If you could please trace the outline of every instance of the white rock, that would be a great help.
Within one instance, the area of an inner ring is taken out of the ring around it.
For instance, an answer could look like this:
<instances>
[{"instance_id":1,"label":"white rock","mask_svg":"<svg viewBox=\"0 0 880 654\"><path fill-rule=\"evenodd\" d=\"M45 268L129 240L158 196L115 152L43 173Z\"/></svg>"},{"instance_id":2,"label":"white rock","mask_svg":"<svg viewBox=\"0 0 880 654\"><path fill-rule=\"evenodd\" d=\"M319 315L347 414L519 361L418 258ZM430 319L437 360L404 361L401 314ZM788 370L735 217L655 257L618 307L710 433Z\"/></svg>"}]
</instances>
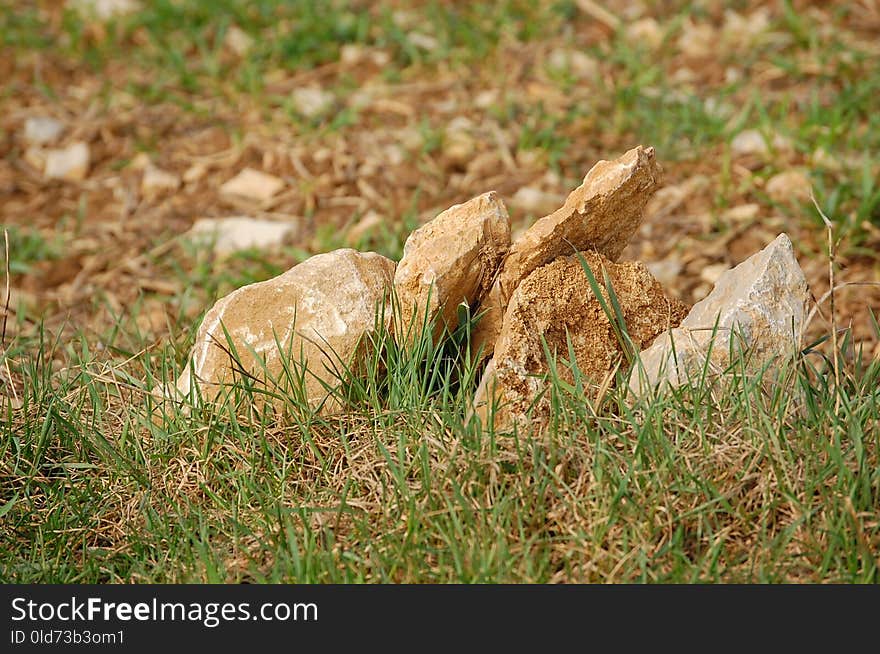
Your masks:
<instances>
[{"instance_id":1,"label":"white rock","mask_svg":"<svg viewBox=\"0 0 880 654\"><path fill-rule=\"evenodd\" d=\"M55 140L60 136L64 129L64 124L50 117L39 116L29 118L25 121L24 130L24 139L29 143L33 145L43 145Z\"/></svg>"},{"instance_id":2,"label":"white rock","mask_svg":"<svg viewBox=\"0 0 880 654\"><path fill-rule=\"evenodd\" d=\"M268 201L284 187L284 181L277 177L251 168L246 168L237 175L223 184L220 188L222 194L239 196L251 200L262 202Z\"/></svg>"},{"instance_id":3,"label":"white rock","mask_svg":"<svg viewBox=\"0 0 880 654\"><path fill-rule=\"evenodd\" d=\"M186 235L188 239L202 246L212 246L215 254L221 256L248 249L269 249L276 248L292 239L298 228L294 223L252 218L245 216L222 218L204 218L197 220Z\"/></svg>"},{"instance_id":4,"label":"white rock","mask_svg":"<svg viewBox=\"0 0 880 654\"><path fill-rule=\"evenodd\" d=\"M297 111L304 116L308 118L315 118L323 114L330 108L334 101L335 97L331 92L323 90L320 86L308 86L295 89L291 94L294 105Z\"/></svg>"},{"instance_id":5,"label":"white rock","mask_svg":"<svg viewBox=\"0 0 880 654\"><path fill-rule=\"evenodd\" d=\"M775 133L770 140L770 145L761 132L755 129L749 129L741 132L734 137L731 142L731 151L734 156L750 156L754 155L765 156L769 153L771 143L775 150L784 150L790 147L789 141L783 136Z\"/></svg>"},{"instance_id":6,"label":"white rock","mask_svg":"<svg viewBox=\"0 0 880 654\"><path fill-rule=\"evenodd\" d=\"M85 178L88 171L90 155L88 145L83 142L76 142L65 148L48 150L45 153L45 176L52 179L62 179L70 181L79 181Z\"/></svg>"},{"instance_id":7,"label":"white rock","mask_svg":"<svg viewBox=\"0 0 880 654\"><path fill-rule=\"evenodd\" d=\"M114 17L132 13L139 9L139 3L134 0L69 0L67 5L71 8L85 16L89 17L93 17L103 21Z\"/></svg>"},{"instance_id":8,"label":"white rock","mask_svg":"<svg viewBox=\"0 0 880 654\"><path fill-rule=\"evenodd\" d=\"M731 363L731 353L745 352L749 369L756 370L769 362L792 355L799 347L805 320L805 309L809 296L809 290L803 273L796 260L791 242L787 235L781 233L771 244L731 270L722 274L711 293L703 300L697 303L679 327L658 337L652 345L641 353L642 371L637 365L631 372L629 387L637 396L667 385L675 387L700 374L710 355L709 372L713 377L724 372Z\"/></svg>"},{"instance_id":9,"label":"white rock","mask_svg":"<svg viewBox=\"0 0 880 654\"><path fill-rule=\"evenodd\" d=\"M248 374L257 388L263 388L274 394L299 394L313 407L323 403L322 412L326 413L338 408L338 403L329 398L325 385L338 386L338 372L345 366L357 373L368 349L365 337L375 327L377 313L386 300L395 266L393 262L375 253L360 253L348 248L314 256L277 277L241 288L221 299L207 313L198 331L188 365L177 381L177 392L186 395L192 385L198 385L203 399L211 401L228 385ZM264 399L276 406L284 401L270 396ZM284 372L285 364L294 376L292 382ZM237 354L237 362L231 361L231 344Z\"/></svg>"}]
</instances>

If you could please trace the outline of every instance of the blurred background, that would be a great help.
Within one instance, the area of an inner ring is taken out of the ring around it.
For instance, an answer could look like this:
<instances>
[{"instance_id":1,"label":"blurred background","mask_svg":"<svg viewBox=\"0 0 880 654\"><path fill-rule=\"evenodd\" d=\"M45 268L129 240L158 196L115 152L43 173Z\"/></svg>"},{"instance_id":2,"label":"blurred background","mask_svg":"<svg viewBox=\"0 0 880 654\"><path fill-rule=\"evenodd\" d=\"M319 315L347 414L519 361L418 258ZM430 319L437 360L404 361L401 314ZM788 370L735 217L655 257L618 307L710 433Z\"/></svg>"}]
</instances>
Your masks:
<instances>
[{"instance_id":1,"label":"blurred background","mask_svg":"<svg viewBox=\"0 0 880 654\"><path fill-rule=\"evenodd\" d=\"M213 300L239 286L278 274L311 254L347 246L398 257L409 231L451 205L495 189L510 209L516 232L559 206L596 160L613 158L639 143L656 147L666 184L649 205L644 225L622 258L644 260L667 288L690 304L707 295L717 277L785 231L790 235L817 299L828 289L827 234L809 193L834 224L839 282L877 282L880 239L880 4L875 0L832 2L529 1L453 2L222 0L0 0L0 222L9 235L11 287L8 330L15 335L72 326L100 346L125 350L168 340L183 354L193 326ZM841 289L836 305L843 324L852 323L854 340L880 356L868 309L880 307L878 287L862 284ZM233 216L231 235L208 241L194 237ZM829 323L816 319L813 331L827 333Z\"/></svg>"}]
</instances>

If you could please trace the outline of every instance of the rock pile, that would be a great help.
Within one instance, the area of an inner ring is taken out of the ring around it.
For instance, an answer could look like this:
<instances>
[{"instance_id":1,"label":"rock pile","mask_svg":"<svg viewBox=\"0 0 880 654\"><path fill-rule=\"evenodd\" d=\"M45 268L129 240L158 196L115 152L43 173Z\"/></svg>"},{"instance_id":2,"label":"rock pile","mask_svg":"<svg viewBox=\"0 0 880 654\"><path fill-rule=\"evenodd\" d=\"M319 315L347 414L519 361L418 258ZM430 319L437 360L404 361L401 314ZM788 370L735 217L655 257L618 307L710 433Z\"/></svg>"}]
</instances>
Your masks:
<instances>
[{"instance_id":1,"label":"rock pile","mask_svg":"<svg viewBox=\"0 0 880 654\"><path fill-rule=\"evenodd\" d=\"M397 342L407 343L427 325L434 324L433 338L457 326L459 306L464 303L480 316L471 342L476 360L488 359L474 402L474 413L486 419L492 406L496 425L545 416L550 406L545 392L550 369L569 382L608 384L620 364L632 362L629 388L637 396L682 383L710 353L713 370L724 371L734 351L754 353L747 360L756 367L795 351L801 334L808 291L788 237L782 234L764 250L719 277L714 291L692 309L668 295L643 263L616 261L640 224L645 204L661 183L661 171L653 149L637 146L615 161L599 161L559 209L541 219L512 243L509 214L494 191L450 208L409 236L399 265L376 254L344 249L315 256L273 279L241 288L219 301L204 317L188 364L175 387L183 395L196 386L208 400L242 375L266 385L270 392L297 379L305 400L325 412L339 408L329 397L342 369L357 372L367 339L382 315ZM736 346L721 337L735 334Z\"/></svg>"}]
</instances>

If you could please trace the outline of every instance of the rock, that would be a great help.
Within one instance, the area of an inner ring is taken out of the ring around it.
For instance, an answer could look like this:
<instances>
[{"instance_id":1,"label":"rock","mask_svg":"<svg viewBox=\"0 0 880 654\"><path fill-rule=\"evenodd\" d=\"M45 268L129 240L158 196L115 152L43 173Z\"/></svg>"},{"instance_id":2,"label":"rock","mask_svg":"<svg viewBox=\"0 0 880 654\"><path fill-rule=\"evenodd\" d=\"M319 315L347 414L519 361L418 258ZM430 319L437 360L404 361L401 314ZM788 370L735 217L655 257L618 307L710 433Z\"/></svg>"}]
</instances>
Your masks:
<instances>
[{"instance_id":1,"label":"rock","mask_svg":"<svg viewBox=\"0 0 880 654\"><path fill-rule=\"evenodd\" d=\"M241 369L255 377L270 393L288 390L295 395L300 391L295 383L292 388L285 376L282 360L284 356L294 377L302 376L304 397L312 405L326 413L339 407L335 400L329 400L325 385L337 386L342 363L354 371L366 350L364 338L375 326L378 305L385 302L396 264L381 255L342 249L312 257L275 278L240 288L218 301L207 313L197 334L189 363L177 381L177 392L189 393L191 383L198 384L204 399L211 400L227 385L242 377ZM238 355L234 368L228 351L230 339Z\"/></svg>"},{"instance_id":2,"label":"rock","mask_svg":"<svg viewBox=\"0 0 880 654\"><path fill-rule=\"evenodd\" d=\"M44 145L56 140L64 130L64 124L50 117L39 116L29 118L25 121L23 138L29 143L33 145Z\"/></svg>"},{"instance_id":3,"label":"rock","mask_svg":"<svg viewBox=\"0 0 880 654\"><path fill-rule=\"evenodd\" d=\"M457 307L462 302L474 307L482 300L494 280L495 273L510 245L510 223L507 210L495 192L489 192L462 204L454 205L411 234L405 243L403 256L397 268L394 281L402 323L401 334L406 334L414 317L416 330L425 320L429 322L438 317L435 327L435 338L446 327L451 330L458 326Z\"/></svg>"},{"instance_id":4,"label":"rock","mask_svg":"<svg viewBox=\"0 0 880 654\"><path fill-rule=\"evenodd\" d=\"M318 86L317 85L296 88L291 94L294 106L298 112L307 118L317 118L326 112L333 104L335 97L332 93L324 90Z\"/></svg>"},{"instance_id":5,"label":"rock","mask_svg":"<svg viewBox=\"0 0 880 654\"><path fill-rule=\"evenodd\" d=\"M598 385L612 370L624 352L612 325L595 295L578 258L567 255L539 268L524 280L513 294L504 316L503 326L494 350L492 376L482 381L483 395L475 398L475 411L484 417L488 404L481 404L484 396L487 403L494 396L500 406L495 426L524 417L531 406L545 390L544 378L550 371L545 351L545 344L550 353L558 356L556 363L559 376L570 384L574 382L573 367L569 361L569 342L572 349L577 367L584 379ZM660 334L679 323L688 309L683 303L666 295L660 285L640 262L612 263L606 256L586 251L582 255L603 291L605 303L610 303L604 284L603 270L607 272L620 305L627 331L637 348L649 344ZM545 395L536 406L536 416L546 415L551 399Z\"/></svg>"},{"instance_id":6,"label":"rock","mask_svg":"<svg viewBox=\"0 0 880 654\"><path fill-rule=\"evenodd\" d=\"M479 309L483 315L474 332L472 342L474 354L491 355L508 300L521 281L537 268L573 251L597 251L613 261L617 259L640 224L645 204L659 185L662 173L653 148L638 146L614 161L600 161L587 173L582 184L570 194L561 208L539 220L513 243L496 281Z\"/></svg>"},{"instance_id":7,"label":"rock","mask_svg":"<svg viewBox=\"0 0 880 654\"><path fill-rule=\"evenodd\" d=\"M88 17L93 17L103 21L119 16L131 13L139 9L139 4L134 0L72 0L67 3L69 7Z\"/></svg>"},{"instance_id":8,"label":"rock","mask_svg":"<svg viewBox=\"0 0 880 654\"><path fill-rule=\"evenodd\" d=\"M637 366L631 373L629 387L638 396L656 388L668 386L676 387L686 382L689 376L700 374L711 347L710 373L714 375L724 371L730 364L730 352L747 352L749 369L756 370L771 360L791 355L799 346L805 318L805 307L810 295L804 275L795 258L791 242L787 235L781 233L771 244L731 270L721 275L711 293L696 305L678 327L655 341L653 345L641 353L642 374ZM717 320L718 328L714 338L712 332Z\"/></svg>"},{"instance_id":9,"label":"rock","mask_svg":"<svg viewBox=\"0 0 880 654\"><path fill-rule=\"evenodd\" d=\"M626 30L626 36L629 42L633 44L642 44L650 50L657 50L663 44L664 34L657 21L653 18L642 18L627 25Z\"/></svg>"},{"instance_id":10,"label":"rock","mask_svg":"<svg viewBox=\"0 0 880 654\"><path fill-rule=\"evenodd\" d=\"M721 214L721 220L727 223L731 223L738 224L753 221L760 214L760 205L756 203L748 203L729 208Z\"/></svg>"},{"instance_id":11,"label":"rock","mask_svg":"<svg viewBox=\"0 0 880 654\"><path fill-rule=\"evenodd\" d=\"M596 61L584 52L577 50L565 49L557 48L552 51L548 58L547 63L550 70L558 72L567 73L577 78L584 79L589 79L597 77L599 73L599 67Z\"/></svg>"},{"instance_id":12,"label":"rock","mask_svg":"<svg viewBox=\"0 0 880 654\"><path fill-rule=\"evenodd\" d=\"M172 173L162 170L149 164L144 170L141 185L141 190L142 194L149 197L157 195L164 191L174 191L180 186L181 182L180 177Z\"/></svg>"},{"instance_id":13,"label":"rock","mask_svg":"<svg viewBox=\"0 0 880 654\"><path fill-rule=\"evenodd\" d=\"M789 170L775 175L768 180L765 187L765 191L775 202L789 204L800 202L809 202L811 194L812 185L808 176L800 170Z\"/></svg>"},{"instance_id":14,"label":"rock","mask_svg":"<svg viewBox=\"0 0 880 654\"><path fill-rule=\"evenodd\" d=\"M237 196L262 203L268 201L284 187L284 181L277 177L251 168L246 168L237 175L224 183L219 189L222 194Z\"/></svg>"},{"instance_id":15,"label":"rock","mask_svg":"<svg viewBox=\"0 0 880 654\"><path fill-rule=\"evenodd\" d=\"M237 56L241 57L245 56L253 45L253 38L239 27L236 25L231 25L228 29L224 38L224 46Z\"/></svg>"},{"instance_id":16,"label":"rock","mask_svg":"<svg viewBox=\"0 0 880 654\"><path fill-rule=\"evenodd\" d=\"M70 181L82 181L88 173L90 155L88 145L83 142L75 142L67 147L60 149L53 149L45 151L45 167L44 172L45 176L51 179L62 179Z\"/></svg>"},{"instance_id":17,"label":"rock","mask_svg":"<svg viewBox=\"0 0 880 654\"><path fill-rule=\"evenodd\" d=\"M215 255L224 256L238 251L255 248L262 249L272 249L292 240L298 226L292 223L253 218L245 216L222 218L204 218L197 220L187 234L188 238L202 246L212 246Z\"/></svg>"},{"instance_id":18,"label":"rock","mask_svg":"<svg viewBox=\"0 0 880 654\"><path fill-rule=\"evenodd\" d=\"M511 203L523 211L534 214L545 214L550 212L564 202L564 198L558 194L554 193L550 193L534 187L525 186L518 189L511 199Z\"/></svg>"},{"instance_id":19,"label":"rock","mask_svg":"<svg viewBox=\"0 0 880 654\"><path fill-rule=\"evenodd\" d=\"M733 155L738 157L757 156L765 157L770 151L770 145L777 150L787 150L790 146L789 141L784 137L775 133L769 141L757 129L748 129L737 134L731 141L731 151Z\"/></svg>"},{"instance_id":20,"label":"rock","mask_svg":"<svg viewBox=\"0 0 880 654\"><path fill-rule=\"evenodd\" d=\"M719 263L715 264L711 264L704 267L700 272L700 279L708 284L713 285L720 279L721 275L729 270L729 266L724 263Z\"/></svg>"},{"instance_id":21,"label":"rock","mask_svg":"<svg viewBox=\"0 0 880 654\"><path fill-rule=\"evenodd\" d=\"M682 262L676 259L667 259L659 261L653 262L645 264L650 274L664 287L672 287L676 284L683 268Z\"/></svg>"}]
</instances>

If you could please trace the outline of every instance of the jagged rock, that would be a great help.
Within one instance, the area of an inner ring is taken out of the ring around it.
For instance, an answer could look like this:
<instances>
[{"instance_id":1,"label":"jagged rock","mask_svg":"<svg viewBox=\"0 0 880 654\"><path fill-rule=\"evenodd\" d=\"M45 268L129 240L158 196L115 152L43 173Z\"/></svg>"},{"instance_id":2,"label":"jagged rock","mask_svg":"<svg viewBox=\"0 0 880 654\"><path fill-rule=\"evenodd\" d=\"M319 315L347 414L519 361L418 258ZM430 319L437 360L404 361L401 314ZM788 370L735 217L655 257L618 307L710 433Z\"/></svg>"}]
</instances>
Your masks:
<instances>
[{"instance_id":1,"label":"jagged rock","mask_svg":"<svg viewBox=\"0 0 880 654\"><path fill-rule=\"evenodd\" d=\"M638 146L614 161L600 161L587 173L582 184L570 194L561 208L541 219L514 241L495 282L479 310L483 314L472 337L474 355L491 356L508 300L521 281L537 268L573 251L597 251L613 261L617 259L640 224L645 204L659 185L662 173L653 148Z\"/></svg>"},{"instance_id":2,"label":"jagged rock","mask_svg":"<svg viewBox=\"0 0 880 654\"><path fill-rule=\"evenodd\" d=\"M56 140L60 136L64 129L64 124L50 117L39 116L28 118L25 122L23 135L25 140L32 145L43 145Z\"/></svg>"},{"instance_id":3,"label":"jagged rock","mask_svg":"<svg viewBox=\"0 0 880 654\"><path fill-rule=\"evenodd\" d=\"M564 380L572 384L574 377L569 359L569 343L573 351L578 370L588 380L600 384L624 352L612 324L595 295L578 257L561 257L531 273L518 287L511 297L492 359L475 398L475 412L485 417L489 400L494 396L502 407L496 417L496 425L521 418L545 389L544 376L550 371L544 347L557 356L557 371ZM628 333L637 348L646 345L666 330L678 324L688 310L684 304L666 294L644 265L638 262L614 263L600 254L584 252L583 257L601 287L604 300L610 306L609 294L605 291L603 270L607 273L619 302ZM542 397L534 415L540 416L549 409L549 398Z\"/></svg>"},{"instance_id":4,"label":"jagged rock","mask_svg":"<svg viewBox=\"0 0 880 654\"><path fill-rule=\"evenodd\" d=\"M755 370L774 358L790 356L799 346L805 319L805 306L810 295L804 275L795 258L791 242L786 234L780 234L772 243L731 270L721 274L712 292L695 306L677 328L659 338L641 354L642 371L637 366L631 373L629 387L637 396L667 384L676 387L686 382L689 376L701 373L711 349L710 374L717 374L729 367L731 351L745 353L750 367ZM717 331L712 336L717 319Z\"/></svg>"},{"instance_id":5,"label":"jagged rock","mask_svg":"<svg viewBox=\"0 0 880 654\"><path fill-rule=\"evenodd\" d=\"M44 173L47 178L54 179L62 179L70 181L79 181L85 178L88 172L90 156L88 145L83 142L75 142L65 148L45 150L45 164Z\"/></svg>"},{"instance_id":6,"label":"jagged rock","mask_svg":"<svg viewBox=\"0 0 880 654\"><path fill-rule=\"evenodd\" d=\"M291 241L298 227L295 223L253 218L244 215L224 218L205 218L197 220L187 234L189 239L203 246L211 246L216 255L223 256L239 251L252 248L267 249L276 248Z\"/></svg>"},{"instance_id":7,"label":"jagged rock","mask_svg":"<svg viewBox=\"0 0 880 654\"><path fill-rule=\"evenodd\" d=\"M289 366L295 377L304 376L303 392L311 405L318 405L328 397L324 384L334 386L339 381L335 372L344 364L356 368L359 354L364 352L364 337L375 325L378 304L385 303L396 264L381 255L342 249L312 257L275 278L243 287L222 298L207 313L197 334L190 361L177 382L177 391L186 395L193 383L198 384L205 399L210 400L245 371L267 385L269 390L287 387L282 359L289 357ZM239 361L231 362L229 340L237 352ZM328 400L321 410L328 412L337 405Z\"/></svg>"},{"instance_id":8,"label":"jagged rock","mask_svg":"<svg viewBox=\"0 0 880 654\"><path fill-rule=\"evenodd\" d=\"M277 177L251 168L244 168L239 174L225 182L220 188L221 194L232 195L259 202L267 202L284 187L284 181Z\"/></svg>"},{"instance_id":9,"label":"jagged rock","mask_svg":"<svg viewBox=\"0 0 880 654\"><path fill-rule=\"evenodd\" d=\"M429 322L437 317L435 336L445 327L453 330L457 325L457 307L462 301L474 307L483 297L493 282L496 271L510 245L510 223L507 210L495 192L489 192L462 204L454 205L411 234L405 243L403 256L397 268L394 281L402 323L402 334L406 334L414 317L416 330L425 320ZM427 306L428 316L423 314Z\"/></svg>"}]
</instances>

